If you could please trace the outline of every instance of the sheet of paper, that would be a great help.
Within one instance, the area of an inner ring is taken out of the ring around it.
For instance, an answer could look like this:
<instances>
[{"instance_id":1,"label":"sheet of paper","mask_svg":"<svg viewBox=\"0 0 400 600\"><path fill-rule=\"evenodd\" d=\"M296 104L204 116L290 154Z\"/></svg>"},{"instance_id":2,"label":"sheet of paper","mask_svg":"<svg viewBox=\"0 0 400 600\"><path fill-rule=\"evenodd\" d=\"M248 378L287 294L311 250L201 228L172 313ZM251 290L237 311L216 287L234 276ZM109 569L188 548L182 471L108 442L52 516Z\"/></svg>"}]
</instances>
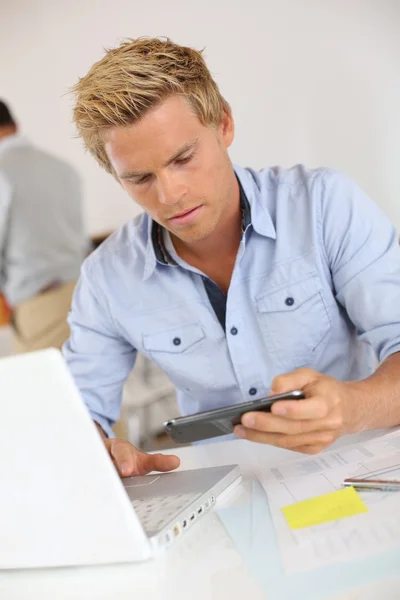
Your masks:
<instances>
[{"instance_id":1,"label":"sheet of paper","mask_svg":"<svg viewBox=\"0 0 400 600\"><path fill-rule=\"evenodd\" d=\"M252 500L243 505L236 505L217 510L217 514L236 546L249 570L260 583L265 591L265 595L268 600L334 600L340 600L336 596L350 589L367 586L375 589L374 582L379 582L382 591L386 592L385 580L399 575L400 551L395 549L376 555L371 556L362 561L351 561L329 565L309 571L305 570L287 575L284 570L265 491L257 480L253 482ZM382 594L368 595L368 600L399 600L400 595L393 597ZM363 594L358 597L345 600L365 600Z\"/></svg>"},{"instance_id":2,"label":"sheet of paper","mask_svg":"<svg viewBox=\"0 0 400 600\"><path fill-rule=\"evenodd\" d=\"M361 444L353 444L336 451L327 452L317 457L307 457L291 461L270 469L258 476L268 496L270 509L284 565L287 572L299 571L372 555L379 551L388 550L400 546L400 493L375 491L359 492L360 496L368 509L367 513L359 514L349 518L295 530L289 527L282 512L282 507L341 489L342 482L346 477L357 476L373 478L390 478L400 480L400 432L396 431L383 437Z\"/></svg>"},{"instance_id":3,"label":"sheet of paper","mask_svg":"<svg viewBox=\"0 0 400 600\"><path fill-rule=\"evenodd\" d=\"M325 523L368 512L368 509L353 487L349 487L340 490L305 500L283 507L282 511L287 523L291 529L299 529Z\"/></svg>"}]
</instances>

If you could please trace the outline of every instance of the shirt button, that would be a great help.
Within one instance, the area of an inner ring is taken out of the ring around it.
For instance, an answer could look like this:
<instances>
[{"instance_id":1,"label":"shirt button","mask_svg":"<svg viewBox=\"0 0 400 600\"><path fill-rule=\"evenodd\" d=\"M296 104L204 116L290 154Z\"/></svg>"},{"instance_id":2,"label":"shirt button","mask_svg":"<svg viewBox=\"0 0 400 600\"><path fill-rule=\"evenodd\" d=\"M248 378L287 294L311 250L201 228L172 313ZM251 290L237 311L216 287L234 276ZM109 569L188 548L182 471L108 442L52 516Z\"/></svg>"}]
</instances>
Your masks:
<instances>
[{"instance_id":1,"label":"shirt button","mask_svg":"<svg viewBox=\"0 0 400 600\"><path fill-rule=\"evenodd\" d=\"M285 304L288 306L292 306L294 303L295 302L293 297L287 297L285 301Z\"/></svg>"},{"instance_id":2,"label":"shirt button","mask_svg":"<svg viewBox=\"0 0 400 600\"><path fill-rule=\"evenodd\" d=\"M181 339L179 337L175 337L173 340L173 344L176 346L179 346L181 343Z\"/></svg>"},{"instance_id":3,"label":"shirt button","mask_svg":"<svg viewBox=\"0 0 400 600\"><path fill-rule=\"evenodd\" d=\"M237 335L238 331L239 330L235 327L232 327L230 331L231 334L233 335Z\"/></svg>"},{"instance_id":4,"label":"shirt button","mask_svg":"<svg viewBox=\"0 0 400 600\"><path fill-rule=\"evenodd\" d=\"M249 394L253 396L257 393L257 389L253 387L249 389Z\"/></svg>"}]
</instances>

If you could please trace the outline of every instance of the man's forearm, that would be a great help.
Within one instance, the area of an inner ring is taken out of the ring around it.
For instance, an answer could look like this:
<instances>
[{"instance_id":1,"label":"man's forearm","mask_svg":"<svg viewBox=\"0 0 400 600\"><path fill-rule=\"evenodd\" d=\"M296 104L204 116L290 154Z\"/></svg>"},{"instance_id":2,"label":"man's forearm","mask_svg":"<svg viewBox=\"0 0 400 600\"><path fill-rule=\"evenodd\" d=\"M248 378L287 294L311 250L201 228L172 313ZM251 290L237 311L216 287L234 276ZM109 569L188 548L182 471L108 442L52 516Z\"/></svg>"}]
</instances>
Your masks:
<instances>
[{"instance_id":1,"label":"man's forearm","mask_svg":"<svg viewBox=\"0 0 400 600\"><path fill-rule=\"evenodd\" d=\"M366 429L375 429L391 427L400 425L400 351L388 357L371 376L366 379L356 382L352 382L348 384L355 393L354 402L354 406L347 407L351 413L351 420L354 426L354 431L358 431Z\"/></svg>"}]
</instances>

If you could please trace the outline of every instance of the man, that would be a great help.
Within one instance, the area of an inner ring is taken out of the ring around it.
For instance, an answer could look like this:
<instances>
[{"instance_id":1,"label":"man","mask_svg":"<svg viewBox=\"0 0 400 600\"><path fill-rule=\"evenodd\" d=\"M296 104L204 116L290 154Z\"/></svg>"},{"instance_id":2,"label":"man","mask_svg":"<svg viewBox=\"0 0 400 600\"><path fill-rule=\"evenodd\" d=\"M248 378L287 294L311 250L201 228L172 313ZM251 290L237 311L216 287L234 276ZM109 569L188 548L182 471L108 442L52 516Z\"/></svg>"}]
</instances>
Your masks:
<instances>
[{"instance_id":1,"label":"man","mask_svg":"<svg viewBox=\"0 0 400 600\"><path fill-rule=\"evenodd\" d=\"M394 228L383 214L351 180L328 169L307 170L300 165L288 170L270 168L259 172L232 166L227 152L235 133L230 107L222 97L199 52L163 40L139 38L108 52L76 86L75 122L88 150L146 212L120 229L84 265L70 317L71 337L65 348L66 357L92 415L104 438L119 415L122 386L139 350L158 364L176 385L181 412L190 413L301 388L307 399L275 403L271 413L248 413L236 429L238 437L313 454L331 444L338 436L370 428L389 427L400 423L400 253ZM106 444L122 475L176 467L177 458L157 456L156 461L125 442L107 439Z\"/></svg>"},{"instance_id":2,"label":"man","mask_svg":"<svg viewBox=\"0 0 400 600\"><path fill-rule=\"evenodd\" d=\"M31 351L52 346L60 348L69 336L69 329L66 318L71 304L72 294L88 245L83 224L80 178L74 169L64 162L34 147L18 133L18 127L6 104L0 101L0 288L12 310L12 320L14 331L14 351L18 353Z\"/></svg>"}]
</instances>

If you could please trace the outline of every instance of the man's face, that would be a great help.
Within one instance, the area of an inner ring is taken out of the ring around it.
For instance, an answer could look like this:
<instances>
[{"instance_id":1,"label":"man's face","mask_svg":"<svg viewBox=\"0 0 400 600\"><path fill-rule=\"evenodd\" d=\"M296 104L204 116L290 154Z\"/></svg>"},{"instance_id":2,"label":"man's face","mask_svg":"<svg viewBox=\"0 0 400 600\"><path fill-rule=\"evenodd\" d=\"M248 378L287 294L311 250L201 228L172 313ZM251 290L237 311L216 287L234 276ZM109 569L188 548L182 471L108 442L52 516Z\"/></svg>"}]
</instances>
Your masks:
<instances>
[{"instance_id":1,"label":"man's face","mask_svg":"<svg viewBox=\"0 0 400 600\"><path fill-rule=\"evenodd\" d=\"M217 129L202 125L185 99L179 96L171 96L133 125L121 128L113 127L107 133L105 140L105 150L121 184L131 197L136 202L156 221L184 242L193 242L205 239L212 233L225 214L230 212L230 203L234 176L227 150L233 139L233 119L226 114Z\"/></svg>"}]
</instances>

